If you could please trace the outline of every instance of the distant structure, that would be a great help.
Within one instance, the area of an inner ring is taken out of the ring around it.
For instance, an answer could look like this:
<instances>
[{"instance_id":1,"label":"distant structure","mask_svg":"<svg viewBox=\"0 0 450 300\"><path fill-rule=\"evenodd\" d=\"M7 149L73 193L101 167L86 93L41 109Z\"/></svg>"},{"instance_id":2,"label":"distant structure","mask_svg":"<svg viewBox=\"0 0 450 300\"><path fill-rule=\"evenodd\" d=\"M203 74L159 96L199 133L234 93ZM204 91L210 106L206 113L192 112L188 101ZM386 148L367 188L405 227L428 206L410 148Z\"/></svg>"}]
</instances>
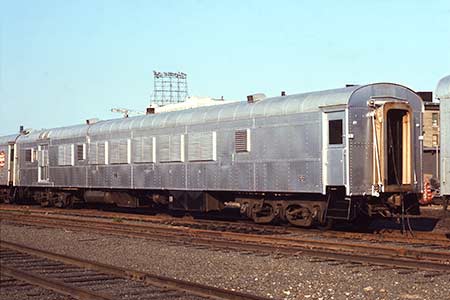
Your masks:
<instances>
[{"instance_id":1,"label":"distant structure","mask_svg":"<svg viewBox=\"0 0 450 300\"><path fill-rule=\"evenodd\" d=\"M433 92L416 92L423 100L425 110L423 114L423 132L424 130L423 139L423 173L425 181L429 181L434 189L433 183L437 183L439 178L439 170L440 142L439 138L440 134L440 126L439 122L440 118L440 106L439 102L433 102Z\"/></svg>"},{"instance_id":2,"label":"distant structure","mask_svg":"<svg viewBox=\"0 0 450 300\"><path fill-rule=\"evenodd\" d=\"M151 100L151 106L164 106L170 104L180 103L185 101L188 95L187 74L182 72L163 72L153 71L154 77L154 89L153 96Z\"/></svg>"},{"instance_id":3,"label":"distant structure","mask_svg":"<svg viewBox=\"0 0 450 300\"><path fill-rule=\"evenodd\" d=\"M125 108L113 108L112 107L111 112L120 113L122 113L124 118L128 118L130 114L141 115L145 114L145 112L142 112L129 109Z\"/></svg>"}]
</instances>

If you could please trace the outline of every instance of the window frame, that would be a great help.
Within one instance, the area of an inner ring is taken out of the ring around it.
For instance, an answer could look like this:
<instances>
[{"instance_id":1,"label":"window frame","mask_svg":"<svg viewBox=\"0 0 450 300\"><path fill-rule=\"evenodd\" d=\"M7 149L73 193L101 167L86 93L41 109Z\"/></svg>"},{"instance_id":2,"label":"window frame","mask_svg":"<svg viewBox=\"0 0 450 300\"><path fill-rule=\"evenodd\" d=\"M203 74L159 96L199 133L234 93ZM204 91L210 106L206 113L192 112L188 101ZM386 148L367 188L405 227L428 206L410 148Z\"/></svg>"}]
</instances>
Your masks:
<instances>
[{"instance_id":1,"label":"window frame","mask_svg":"<svg viewBox=\"0 0 450 300\"><path fill-rule=\"evenodd\" d=\"M32 148L28 148L30 149L25 149L25 154L24 161L27 163L33 163L34 161L33 157L34 155L33 156L34 149Z\"/></svg>"},{"instance_id":2,"label":"window frame","mask_svg":"<svg viewBox=\"0 0 450 300\"><path fill-rule=\"evenodd\" d=\"M344 124L343 119L331 119L333 120L328 120L328 135L327 139L329 147L330 146L337 146L344 145ZM332 123L336 123L337 122L341 123L340 124L339 130L340 128L340 136L338 135L339 131L337 133L336 130L339 127L332 127ZM332 132L336 134L332 136ZM339 142L336 141L338 141L337 139L339 138Z\"/></svg>"},{"instance_id":3,"label":"window frame","mask_svg":"<svg viewBox=\"0 0 450 300\"><path fill-rule=\"evenodd\" d=\"M437 134L432 134L432 138L431 143L432 141L432 147L438 147L439 145L439 135Z\"/></svg>"},{"instance_id":4,"label":"window frame","mask_svg":"<svg viewBox=\"0 0 450 300\"><path fill-rule=\"evenodd\" d=\"M82 144L77 144L77 157L76 161L80 162L81 161L85 161L86 159L86 144L84 143ZM80 145L81 147L81 157L80 157L79 153L80 155Z\"/></svg>"},{"instance_id":5,"label":"window frame","mask_svg":"<svg viewBox=\"0 0 450 300\"><path fill-rule=\"evenodd\" d=\"M432 112L431 117L431 119L432 127L435 128L439 127L439 113L435 112Z\"/></svg>"}]
</instances>

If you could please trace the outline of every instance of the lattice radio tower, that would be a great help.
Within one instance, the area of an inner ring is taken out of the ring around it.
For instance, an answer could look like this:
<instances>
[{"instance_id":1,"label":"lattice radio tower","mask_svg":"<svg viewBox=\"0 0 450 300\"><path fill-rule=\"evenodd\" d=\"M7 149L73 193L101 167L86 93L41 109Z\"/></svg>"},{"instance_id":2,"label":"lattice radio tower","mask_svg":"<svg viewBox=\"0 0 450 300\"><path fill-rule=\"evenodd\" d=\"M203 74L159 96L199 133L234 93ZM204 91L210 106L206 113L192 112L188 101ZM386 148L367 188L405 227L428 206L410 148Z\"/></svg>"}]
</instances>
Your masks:
<instances>
[{"instance_id":1,"label":"lattice radio tower","mask_svg":"<svg viewBox=\"0 0 450 300\"><path fill-rule=\"evenodd\" d=\"M153 71L154 77L154 89L153 96L151 100L151 104L157 104L158 106L162 106L175 103L183 102L187 99L188 93L187 74L180 72L163 72Z\"/></svg>"}]
</instances>

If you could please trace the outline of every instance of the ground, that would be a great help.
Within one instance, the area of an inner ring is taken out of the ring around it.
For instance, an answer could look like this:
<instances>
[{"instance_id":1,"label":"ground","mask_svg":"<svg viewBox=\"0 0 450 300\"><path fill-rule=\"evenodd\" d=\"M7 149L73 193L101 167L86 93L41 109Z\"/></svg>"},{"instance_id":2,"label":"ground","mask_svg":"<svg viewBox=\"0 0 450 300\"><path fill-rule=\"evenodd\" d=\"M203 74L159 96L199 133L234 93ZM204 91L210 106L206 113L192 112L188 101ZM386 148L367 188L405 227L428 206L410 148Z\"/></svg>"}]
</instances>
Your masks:
<instances>
[{"instance_id":1,"label":"ground","mask_svg":"<svg viewBox=\"0 0 450 300\"><path fill-rule=\"evenodd\" d=\"M450 274L438 275L434 273L420 271L398 270L376 266L363 266L346 262L326 261L303 256L289 257L274 254L266 255L211 249L165 242L128 238L65 230L12 225L2 221L0 229L1 239L55 252L116 265L221 287L253 293L278 299L450 299Z\"/></svg>"}]
</instances>

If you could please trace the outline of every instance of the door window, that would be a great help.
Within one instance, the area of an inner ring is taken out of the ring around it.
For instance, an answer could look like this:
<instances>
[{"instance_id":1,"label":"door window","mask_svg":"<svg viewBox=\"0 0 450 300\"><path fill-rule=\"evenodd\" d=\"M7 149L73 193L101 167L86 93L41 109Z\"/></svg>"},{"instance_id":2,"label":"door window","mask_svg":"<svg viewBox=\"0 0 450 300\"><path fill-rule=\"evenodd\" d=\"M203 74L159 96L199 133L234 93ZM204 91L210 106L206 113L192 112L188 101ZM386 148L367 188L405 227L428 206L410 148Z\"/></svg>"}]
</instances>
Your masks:
<instances>
[{"instance_id":1,"label":"door window","mask_svg":"<svg viewBox=\"0 0 450 300\"><path fill-rule=\"evenodd\" d=\"M343 144L343 124L342 119L339 119L335 120L329 120L328 128L329 140L329 144L332 145L338 145Z\"/></svg>"}]
</instances>

